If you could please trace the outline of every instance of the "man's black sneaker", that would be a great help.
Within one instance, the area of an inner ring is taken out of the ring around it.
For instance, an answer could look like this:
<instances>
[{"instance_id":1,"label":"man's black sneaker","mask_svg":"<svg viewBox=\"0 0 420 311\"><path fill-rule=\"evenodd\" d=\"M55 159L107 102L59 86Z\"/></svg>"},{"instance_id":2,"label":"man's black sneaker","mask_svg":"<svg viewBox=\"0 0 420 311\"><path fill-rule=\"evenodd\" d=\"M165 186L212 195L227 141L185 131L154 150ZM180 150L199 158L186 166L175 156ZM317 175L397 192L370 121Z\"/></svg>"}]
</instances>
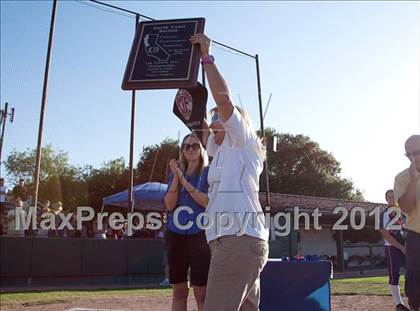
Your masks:
<instances>
[{"instance_id":1,"label":"man's black sneaker","mask_svg":"<svg viewBox=\"0 0 420 311\"><path fill-rule=\"evenodd\" d=\"M410 309L409 309L403 305L402 304L398 304L396 307L396 311L410 311Z\"/></svg>"}]
</instances>

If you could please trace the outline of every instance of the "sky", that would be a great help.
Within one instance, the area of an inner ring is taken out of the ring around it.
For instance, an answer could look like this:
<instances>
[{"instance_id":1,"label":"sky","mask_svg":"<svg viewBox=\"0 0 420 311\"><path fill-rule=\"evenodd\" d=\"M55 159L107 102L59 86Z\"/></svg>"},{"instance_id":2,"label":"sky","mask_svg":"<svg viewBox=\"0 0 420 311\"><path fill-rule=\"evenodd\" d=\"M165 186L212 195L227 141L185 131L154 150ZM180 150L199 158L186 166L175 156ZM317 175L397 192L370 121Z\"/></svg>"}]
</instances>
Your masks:
<instances>
[{"instance_id":1,"label":"sky","mask_svg":"<svg viewBox=\"0 0 420 311\"><path fill-rule=\"evenodd\" d=\"M340 162L343 177L351 179L369 201L384 202L384 192L393 186L394 175L410 165L404 154L404 142L411 134L420 134L420 3L414 1L400 2L382 1L363 2L353 1L245 2L165 1L107 1L112 4L158 19L201 17L206 19L205 32L211 38L251 54L259 54L264 107L272 95L264 126L275 128L278 132L307 135ZM58 3L45 116L43 143L68 152L71 164L100 166L104 162L120 157L129 158L131 92L121 90L121 84L134 34L135 19L128 15L115 13L86 1L65 0ZM16 109L14 122L7 124L2 157L4 161L12 150L22 151L36 147L52 1L4 1L0 3L1 15L0 102ZM135 160L145 146L187 134L187 130L171 111L176 90L137 91L135 138ZM251 116L255 125L259 125L257 86L254 60L213 46L212 53L232 92L234 101L241 103ZM210 99L207 107L214 107L214 101Z\"/></svg>"}]
</instances>

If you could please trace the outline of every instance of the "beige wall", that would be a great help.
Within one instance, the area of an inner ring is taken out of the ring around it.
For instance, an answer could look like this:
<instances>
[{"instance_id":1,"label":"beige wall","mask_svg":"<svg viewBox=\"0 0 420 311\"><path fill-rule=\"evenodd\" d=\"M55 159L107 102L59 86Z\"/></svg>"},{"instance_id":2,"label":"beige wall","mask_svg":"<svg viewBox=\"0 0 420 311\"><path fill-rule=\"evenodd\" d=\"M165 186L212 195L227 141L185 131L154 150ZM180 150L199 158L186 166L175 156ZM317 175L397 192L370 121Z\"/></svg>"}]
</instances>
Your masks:
<instances>
[{"instance_id":1,"label":"beige wall","mask_svg":"<svg viewBox=\"0 0 420 311\"><path fill-rule=\"evenodd\" d=\"M298 255L316 255L321 256L323 255L336 256L336 243L332 236L332 231L327 228L320 230L309 229L311 230L305 230L301 228L299 231L300 235L300 243L298 251Z\"/></svg>"}]
</instances>

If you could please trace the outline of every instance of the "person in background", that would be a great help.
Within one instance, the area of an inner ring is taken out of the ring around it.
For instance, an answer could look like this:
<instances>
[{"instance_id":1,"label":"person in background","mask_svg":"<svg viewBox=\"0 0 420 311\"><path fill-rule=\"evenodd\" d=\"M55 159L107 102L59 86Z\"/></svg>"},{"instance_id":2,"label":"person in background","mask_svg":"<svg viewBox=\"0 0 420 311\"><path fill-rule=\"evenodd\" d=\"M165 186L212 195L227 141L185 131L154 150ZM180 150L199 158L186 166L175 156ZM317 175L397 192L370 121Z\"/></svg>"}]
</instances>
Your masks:
<instances>
[{"instance_id":1,"label":"person in background","mask_svg":"<svg viewBox=\"0 0 420 311\"><path fill-rule=\"evenodd\" d=\"M23 202L23 207L26 213L28 213L30 208L33 206L33 197L32 195L28 193L26 199L27 200Z\"/></svg>"},{"instance_id":2,"label":"person in background","mask_svg":"<svg viewBox=\"0 0 420 311\"><path fill-rule=\"evenodd\" d=\"M107 218L104 218L104 224L105 222L107 224L107 228L105 234L106 232L107 239L116 239L115 234L114 236L114 231L111 227L108 216ZM133 235L137 233L137 230L136 230ZM134 218L134 222L135 222L137 218Z\"/></svg>"},{"instance_id":3,"label":"person in background","mask_svg":"<svg viewBox=\"0 0 420 311\"><path fill-rule=\"evenodd\" d=\"M63 210L62 203L59 201L58 201L52 205L51 208L51 212L54 213L55 217L55 229L51 229L48 235L50 237L64 237L65 233L63 229L59 230L58 229L58 228L61 223L61 219L59 215L62 211Z\"/></svg>"},{"instance_id":4,"label":"person in background","mask_svg":"<svg viewBox=\"0 0 420 311\"><path fill-rule=\"evenodd\" d=\"M405 286L405 292L408 298L411 310L420 311L420 135L413 135L407 139L405 145L406 155L410 162L410 166L395 177L394 188L395 201L398 203L403 213L407 214L407 223L404 228L407 230L406 243L406 266L407 272Z\"/></svg>"},{"instance_id":5,"label":"person in background","mask_svg":"<svg viewBox=\"0 0 420 311\"><path fill-rule=\"evenodd\" d=\"M0 208L3 208L5 201L6 203L6 198L8 190L6 186L5 185L5 180L4 178L0 178Z\"/></svg>"},{"instance_id":6,"label":"person in background","mask_svg":"<svg viewBox=\"0 0 420 311\"><path fill-rule=\"evenodd\" d=\"M160 283L161 286L166 286L170 285L169 280L169 269L167 257L167 253L165 245L165 227L162 227L157 236L158 238L163 240L164 248L162 263L162 265L164 268L164 278Z\"/></svg>"},{"instance_id":7,"label":"person in background","mask_svg":"<svg viewBox=\"0 0 420 311\"><path fill-rule=\"evenodd\" d=\"M40 206L39 210L41 214L47 210L49 213L51 210L52 206L50 200L45 200L41 206Z\"/></svg>"},{"instance_id":8,"label":"person in background","mask_svg":"<svg viewBox=\"0 0 420 311\"><path fill-rule=\"evenodd\" d=\"M5 186L5 182L4 178L0 178L0 218L1 216L0 223L0 235L4 235L6 233L7 229L6 230L7 224L7 214L5 206L7 193L8 191L7 187Z\"/></svg>"},{"instance_id":9,"label":"person in background","mask_svg":"<svg viewBox=\"0 0 420 311\"><path fill-rule=\"evenodd\" d=\"M30 213L30 209L33 205L33 199L32 195L28 192L27 193L26 199L27 200L23 201L23 209L27 215L28 214ZM29 237L34 236L36 232L35 231L33 227L32 222L31 223L30 221L29 226L25 231L25 236Z\"/></svg>"},{"instance_id":10,"label":"person in background","mask_svg":"<svg viewBox=\"0 0 420 311\"><path fill-rule=\"evenodd\" d=\"M57 201L54 206L55 208L56 220L57 236L62 237L67 237L67 228L65 225L63 229L58 230L59 225L61 225L62 221L60 215L61 214L63 213L63 205L61 201Z\"/></svg>"},{"instance_id":11,"label":"person in background","mask_svg":"<svg viewBox=\"0 0 420 311\"><path fill-rule=\"evenodd\" d=\"M87 236L85 237L90 238L94 238L95 233L93 229L93 223L94 222L90 221L86 224L86 230L87 230L86 232Z\"/></svg>"},{"instance_id":12,"label":"person in background","mask_svg":"<svg viewBox=\"0 0 420 311\"><path fill-rule=\"evenodd\" d=\"M19 198L23 201L26 201L27 199L28 192L26 187L25 184L24 179L19 179L19 181L17 185L13 188L12 192L15 198Z\"/></svg>"},{"instance_id":13,"label":"person in background","mask_svg":"<svg viewBox=\"0 0 420 311\"><path fill-rule=\"evenodd\" d=\"M122 235L121 233L120 239L126 239L128 237L127 220L126 222L125 220L124 225L121 231Z\"/></svg>"},{"instance_id":14,"label":"person in background","mask_svg":"<svg viewBox=\"0 0 420 311\"><path fill-rule=\"evenodd\" d=\"M15 201L15 208L10 210L7 217L8 219L8 223L7 236L16 237L24 237L25 233L25 231L23 225L21 222L17 223L16 220L17 217L26 217L26 213L23 209L23 202L20 198L16 198Z\"/></svg>"},{"instance_id":15,"label":"person in background","mask_svg":"<svg viewBox=\"0 0 420 311\"><path fill-rule=\"evenodd\" d=\"M108 237L109 235L108 239L110 239L117 240L118 238L118 230L112 229L111 227L109 228Z\"/></svg>"},{"instance_id":16,"label":"person in background","mask_svg":"<svg viewBox=\"0 0 420 311\"><path fill-rule=\"evenodd\" d=\"M144 229L133 229L132 235L129 238L133 239L144 238L143 233ZM140 222L138 218L136 216L132 221L134 226L138 226Z\"/></svg>"},{"instance_id":17,"label":"person in background","mask_svg":"<svg viewBox=\"0 0 420 311\"><path fill-rule=\"evenodd\" d=\"M106 233L111 236L110 239L118 240L119 239L123 239L124 235L124 223L113 220L112 227L111 225L111 221L109 225L110 233ZM122 228L118 229L115 227L120 227L121 223L123 225ZM138 234L137 232L136 237ZM112 228L113 227L115 228Z\"/></svg>"},{"instance_id":18,"label":"person in background","mask_svg":"<svg viewBox=\"0 0 420 311\"><path fill-rule=\"evenodd\" d=\"M46 200L43 207L40 215L39 216L39 221L37 233L37 237L43 238L47 238L48 236L49 230L47 229L42 229L40 226L40 224L43 219L47 219L47 215L43 213L49 213L51 212L50 207L50 201L48 200ZM44 215L44 217L41 216Z\"/></svg>"},{"instance_id":19,"label":"person in background","mask_svg":"<svg viewBox=\"0 0 420 311\"><path fill-rule=\"evenodd\" d=\"M39 230L39 225L41 220L41 216L46 210L50 211L50 205L51 205L49 200L46 200L42 203L44 204L39 204L39 205L36 212L37 214L37 224Z\"/></svg>"},{"instance_id":20,"label":"person in background","mask_svg":"<svg viewBox=\"0 0 420 311\"><path fill-rule=\"evenodd\" d=\"M71 217L71 218L70 222L73 228L70 233L69 236L73 238L81 238L82 236L82 230L78 230L77 227L77 218L76 214L73 214Z\"/></svg>"},{"instance_id":21,"label":"person in background","mask_svg":"<svg viewBox=\"0 0 420 311\"><path fill-rule=\"evenodd\" d=\"M107 229L106 227L106 223L102 223L102 229L99 229L98 226L98 222L96 218L93 222L94 238L97 239L107 239L106 233Z\"/></svg>"},{"instance_id":22,"label":"person in background","mask_svg":"<svg viewBox=\"0 0 420 311\"><path fill-rule=\"evenodd\" d=\"M395 205L394 193L392 189L385 192L385 197L389 207L382 213L381 222L381 227L380 231L384 240L385 248L385 254L387 259L389 278L389 286L391 294L394 299L396 306L396 311L409 311L409 308L405 307L401 297L399 284L400 274L400 268L405 267L405 235L402 228L403 220L403 215L397 215L396 211L391 209L396 206ZM387 227L392 224L401 228L398 230L394 230Z\"/></svg>"}]
</instances>

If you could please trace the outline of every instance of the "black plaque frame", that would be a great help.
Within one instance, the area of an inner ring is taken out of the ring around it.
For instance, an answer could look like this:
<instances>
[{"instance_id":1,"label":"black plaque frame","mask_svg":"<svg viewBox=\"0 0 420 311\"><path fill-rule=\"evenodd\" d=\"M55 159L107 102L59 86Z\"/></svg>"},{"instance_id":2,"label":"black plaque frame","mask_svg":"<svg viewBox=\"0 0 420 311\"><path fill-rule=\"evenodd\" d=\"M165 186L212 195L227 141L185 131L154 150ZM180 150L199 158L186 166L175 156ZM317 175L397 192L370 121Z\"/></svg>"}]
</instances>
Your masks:
<instances>
[{"instance_id":1,"label":"black plaque frame","mask_svg":"<svg viewBox=\"0 0 420 311\"><path fill-rule=\"evenodd\" d=\"M205 18L189 18L187 19L177 19L140 22L137 28L135 36L126 68L122 84L122 90L156 89L190 88L196 86L197 82L200 59L200 50L198 46L192 46L188 54L188 64L184 64L187 68L186 73L179 75L175 71L171 71L172 77L166 77L156 74L156 77L150 78L145 77L141 79L135 77L134 71L139 70L135 65L148 57L145 50L139 48L144 45L145 36L150 35L150 28L154 26L162 27L176 25L189 25L194 28L193 34L204 33ZM155 66L159 66L159 61L155 61ZM141 63L136 66L147 66ZM171 55L167 53L169 59ZM163 61L162 65L166 65Z\"/></svg>"}]
</instances>

